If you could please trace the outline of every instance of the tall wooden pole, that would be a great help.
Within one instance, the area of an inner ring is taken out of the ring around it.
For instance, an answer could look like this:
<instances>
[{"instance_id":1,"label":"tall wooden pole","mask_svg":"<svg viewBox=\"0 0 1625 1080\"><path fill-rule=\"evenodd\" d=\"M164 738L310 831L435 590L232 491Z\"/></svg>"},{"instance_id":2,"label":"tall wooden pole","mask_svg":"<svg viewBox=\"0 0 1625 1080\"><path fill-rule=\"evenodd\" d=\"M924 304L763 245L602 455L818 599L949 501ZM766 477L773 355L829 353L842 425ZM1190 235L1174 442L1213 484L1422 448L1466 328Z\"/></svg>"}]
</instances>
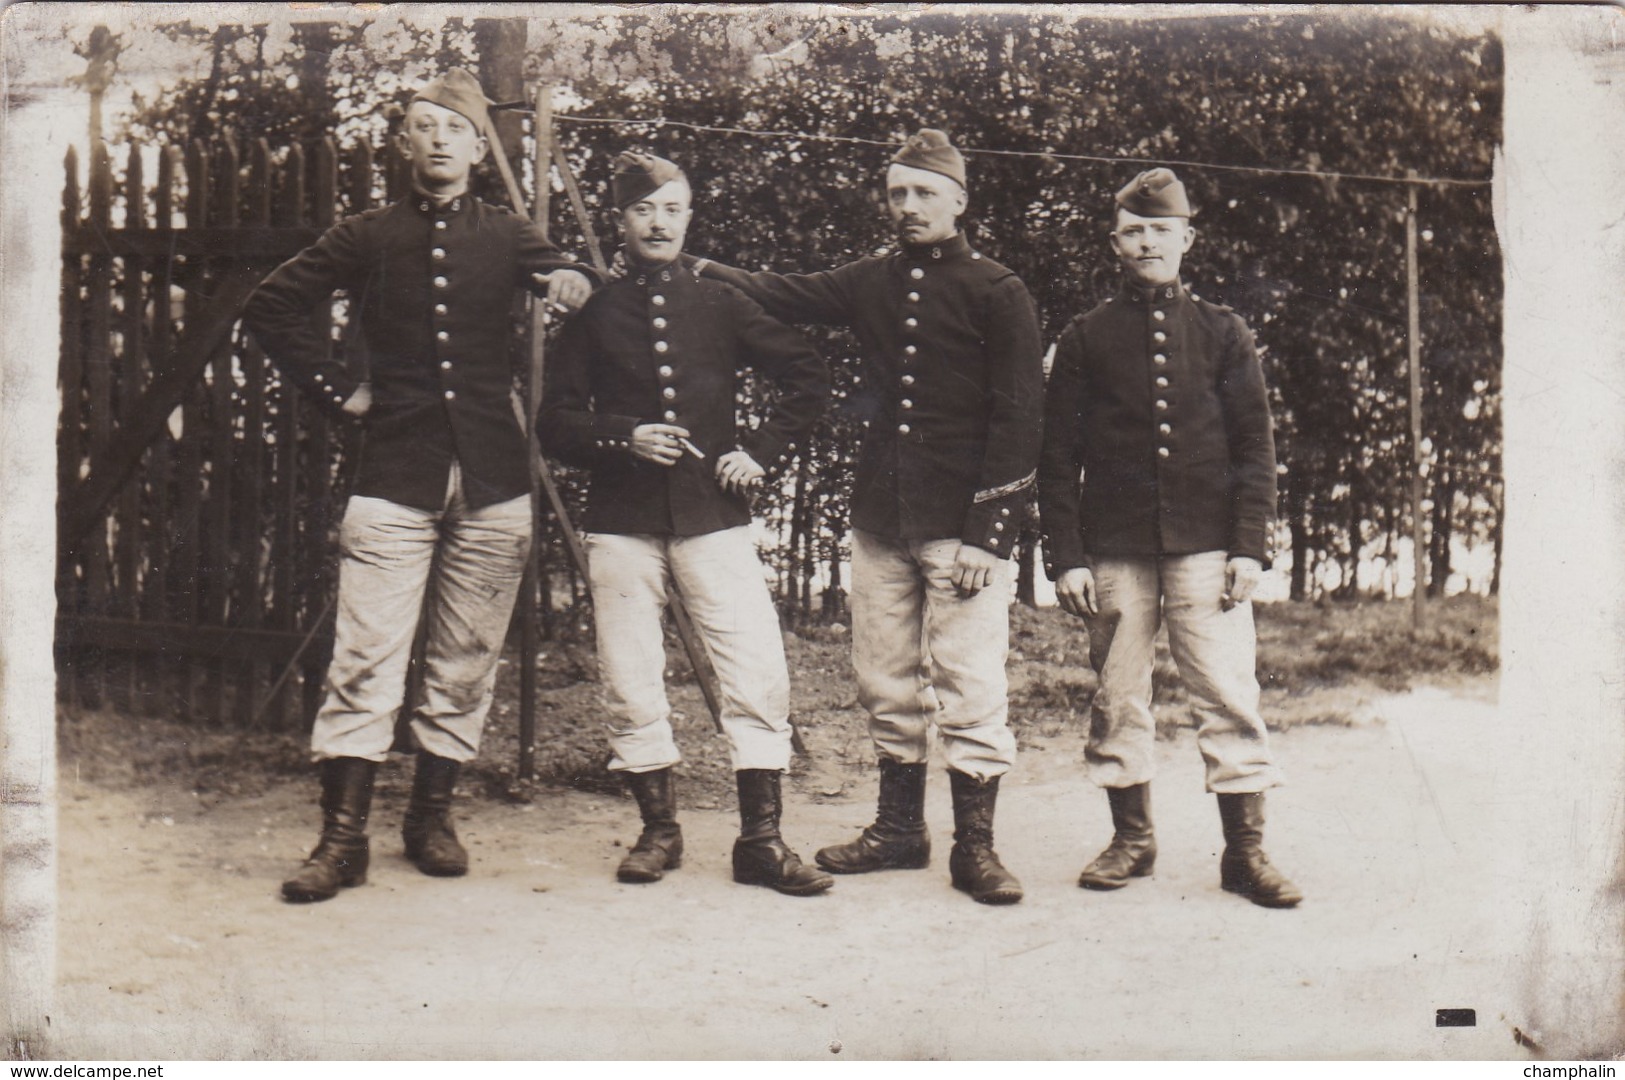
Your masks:
<instances>
[{"instance_id":1,"label":"tall wooden pole","mask_svg":"<svg viewBox=\"0 0 1625 1080\"><path fill-rule=\"evenodd\" d=\"M1417 247L1417 172L1408 169L1408 197L1406 221L1406 271L1407 275L1409 407L1412 455L1410 492L1414 578L1413 597L1413 624L1418 630L1424 626L1426 617L1426 568L1424 543L1422 417L1422 384L1420 366L1419 294Z\"/></svg>"},{"instance_id":2,"label":"tall wooden pole","mask_svg":"<svg viewBox=\"0 0 1625 1080\"><path fill-rule=\"evenodd\" d=\"M516 777L524 782L535 778L535 758L537 687L536 663L539 652L539 584L543 573L539 521L542 510L542 470L532 467L533 541L521 594L521 654L523 665L520 674L519 748ZM551 86L544 84L537 91L533 121L534 161L534 196L531 208L532 220L547 234L550 187L548 177L552 141ZM525 420L527 442L532 454L537 453L535 423L541 400L546 326L546 304L538 299L531 303L531 351L527 385Z\"/></svg>"},{"instance_id":3,"label":"tall wooden pole","mask_svg":"<svg viewBox=\"0 0 1625 1080\"><path fill-rule=\"evenodd\" d=\"M87 69L81 83L88 90L90 101L89 124L88 128L90 159L95 160L97 151L103 141L103 96L112 81L122 47L118 38L104 25L98 25L92 31L87 44L79 54L88 60Z\"/></svg>"},{"instance_id":4,"label":"tall wooden pole","mask_svg":"<svg viewBox=\"0 0 1625 1080\"><path fill-rule=\"evenodd\" d=\"M546 236L549 230L551 187L549 180L549 169L554 143L552 137L552 113L553 85L543 84L538 87L535 98L533 127L535 133L533 163L535 179L535 192L532 210L533 220Z\"/></svg>"}]
</instances>

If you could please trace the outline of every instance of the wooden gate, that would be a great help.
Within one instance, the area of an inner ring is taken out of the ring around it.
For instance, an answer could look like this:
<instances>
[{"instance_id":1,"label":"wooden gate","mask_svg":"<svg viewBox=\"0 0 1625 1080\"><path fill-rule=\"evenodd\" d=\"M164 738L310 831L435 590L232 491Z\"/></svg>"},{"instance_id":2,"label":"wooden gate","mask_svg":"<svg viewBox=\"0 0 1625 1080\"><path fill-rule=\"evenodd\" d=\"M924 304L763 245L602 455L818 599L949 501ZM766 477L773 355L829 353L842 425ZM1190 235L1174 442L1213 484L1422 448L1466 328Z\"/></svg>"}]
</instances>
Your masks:
<instances>
[{"instance_id":1,"label":"wooden gate","mask_svg":"<svg viewBox=\"0 0 1625 1080\"><path fill-rule=\"evenodd\" d=\"M306 152L297 145L274 155L262 140L243 153L229 139L217 147L130 147L121 179L105 146L95 147L84 192L76 154L69 151L63 195L59 458L58 660L61 694L69 702L217 725L297 728L313 715L331 645L330 612L334 586L333 535L346 481L347 445L319 411L304 404L236 325L246 296L269 270L307 245L339 215L358 212L398 193L403 178L398 167L379 168L365 143L341 153L331 139ZM341 349L342 302L319 317Z\"/></svg>"}]
</instances>

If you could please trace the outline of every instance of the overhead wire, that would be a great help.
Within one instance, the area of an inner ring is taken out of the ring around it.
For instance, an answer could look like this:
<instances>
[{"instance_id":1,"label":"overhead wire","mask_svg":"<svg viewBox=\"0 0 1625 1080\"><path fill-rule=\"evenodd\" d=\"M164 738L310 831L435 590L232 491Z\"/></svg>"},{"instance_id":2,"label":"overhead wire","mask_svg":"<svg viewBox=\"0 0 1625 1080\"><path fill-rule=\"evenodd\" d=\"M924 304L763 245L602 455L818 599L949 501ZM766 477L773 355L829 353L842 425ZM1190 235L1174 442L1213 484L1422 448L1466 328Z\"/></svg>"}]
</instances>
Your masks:
<instances>
[{"instance_id":1,"label":"overhead wire","mask_svg":"<svg viewBox=\"0 0 1625 1080\"><path fill-rule=\"evenodd\" d=\"M1150 166L1164 166L1266 175L1300 176L1322 180L1341 180L1408 185L1474 187L1489 186L1491 178L1465 177L1418 177L1335 171L1296 167L1227 164L1181 159L1088 155L1054 151L993 149L960 146L961 153L967 154L1048 160ZM896 142L861 137L769 129L752 129L702 124L665 118L622 118L554 113L554 121L591 125L672 127L699 132L765 138L804 140L888 148L896 148Z\"/></svg>"}]
</instances>

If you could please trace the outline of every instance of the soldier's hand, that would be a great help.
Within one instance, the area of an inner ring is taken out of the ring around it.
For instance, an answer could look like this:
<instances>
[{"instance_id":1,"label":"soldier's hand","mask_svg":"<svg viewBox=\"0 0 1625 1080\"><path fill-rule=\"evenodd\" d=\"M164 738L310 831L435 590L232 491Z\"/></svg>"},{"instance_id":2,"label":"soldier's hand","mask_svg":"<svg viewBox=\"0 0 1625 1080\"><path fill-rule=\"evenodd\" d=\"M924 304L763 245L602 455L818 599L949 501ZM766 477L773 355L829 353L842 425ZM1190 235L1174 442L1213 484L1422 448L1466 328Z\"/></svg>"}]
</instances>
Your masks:
<instances>
[{"instance_id":1,"label":"soldier's hand","mask_svg":"<svg viewBox=\"0 0 1625 1080\"><path fill-rule=\"evenodd\" d=\"M1064 571L1056 584L1057 599L1063 610L1080 617L1098 615L1099 610L1095 583L1091 569L1085 567L1076 567Z\"/></svg>"},{"instance_id":2,"label":"soldier's hand","mask_svg":"<svg viewBox=\"0 0 1625 1080\"><path fill-rule=\"evenodd\" d=\"M631 445L632 452L640 458L668 467L676 463L684 453L683 440L689 436L688 430L679 426L664 424L645 424L634 428Z\"/></svg>"},{"instance_id":3,"label":"soldier's hand","mask_svg":"<svg viewBox=\"0 0 1625 1080\"><path fill-rule=\"evenodd\" d=\"M370 383L363 381L341 407L343 412L354 417L360 417L365 416L372 406L372 393Z\"/></svg>"},{"instance_id":4,"label":"soldier's hand","mask_svg":"<svg viewBox=\"0 0 1625 1080\"><path fill-rule=\"evenodd\" d=\"M961 543L957 553L952 573L952 580L959 595L966 598L974 596L990 584L995 570L1002 561L998 555L972 544Z\"/></svg>"},{"instance_id":5,"label":"soldier's hand","mask_svg":"<svg viewBox=\"0 0 1625 1080\"><path fill-rule=\"evenodd\" d=\"M546 301L548 310L570 313L580 309L591 296L592 283L588 277L576 270L560 269L546 274L534 273L531 277L540 285L547 286Z\"/></svg>"},{"instance_id":6,"label":"soldier's hand","mask_svg":"<svg viewBox=\"0 0 1625 1080\"><path fill-rule=\"evenodd\" d=\"M735 450L719 458L716 465L716 477L721 487L726 491L736 494L743 494L752 487L760 484L765 474L765 469L743 450Z\"/></svg>"},{"instance_id":7,"label":"soldier's hand","mask_svg":"<svg viewBox=\"0 0 1625 1080\"><path fill-rule=\"evenodd\" d=\"M1221 610L1228 611L1249 600L1260 582L1263 572L1261 562L1250 557L1234 556L1227 561L1225 571L1225 588L1221 600Z\"/></svg>"}]
</instances>

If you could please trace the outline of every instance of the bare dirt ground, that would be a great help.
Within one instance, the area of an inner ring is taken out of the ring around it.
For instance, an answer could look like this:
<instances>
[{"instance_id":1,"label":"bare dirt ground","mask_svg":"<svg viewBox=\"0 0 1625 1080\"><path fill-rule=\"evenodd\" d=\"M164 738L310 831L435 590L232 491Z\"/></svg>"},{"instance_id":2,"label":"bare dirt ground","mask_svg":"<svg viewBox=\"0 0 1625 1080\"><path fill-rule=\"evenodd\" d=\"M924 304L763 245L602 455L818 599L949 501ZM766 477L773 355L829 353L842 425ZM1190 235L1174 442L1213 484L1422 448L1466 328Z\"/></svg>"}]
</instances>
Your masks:
<instances>
[{"instance_id":1,"label":"bare dirt ground","mask_svg":"<svg viewBox=\"0 0 1625 1080\"><path fill-rule=\"evenodd\" d=\"M1218 890L1219 822L1189 730L1169 734L1154 797L1161 852L1155 875L1114 894L1078 890L1075 874L1110 835L1104 799L1082 779L1079 724L1029 731L999 807L998 849L1027 886L1026 901L1012 908L979 907L947 884L951 812L940 766L933 771L927 811L938 847L932 868L841 879L827 896L801 900L730 882L727 857L736 822L728 800L694 792L714 809L685 809L688 860L658 886L618 885L612 870L636 829L635 805L614 795L544 787L528 805L475 796L459 800L460 828L474 858L470 877L446 881L419 875L399 854L405 762L392 763L374 812L372 880L328 903L294 907L278 900L278 885L315 837L314 781L288 778L229 796L153 776L118 785L76 779L71 756L62 760L59 990L50 1051L57 1058L662 1058L1271 1057L1522 1058L1530 1006L1516 991L1528 948L1507 881L1516 870L1494 832L1476 827L1496 798L1497 760L1461 751L1494 715L1495 680L1483 676L1397 694L1344 690L1345 725L1296 726L1275 736L1290 785L1271 795L1267 849L1309 897L1297 911L1267 911ZM876 781L869 765L825 760L787 785L786 837L805 855L869 821ZM1476 1008L1475 1028L1436 1028L1437 1008Z\"/></svg>"}]
</instances>

